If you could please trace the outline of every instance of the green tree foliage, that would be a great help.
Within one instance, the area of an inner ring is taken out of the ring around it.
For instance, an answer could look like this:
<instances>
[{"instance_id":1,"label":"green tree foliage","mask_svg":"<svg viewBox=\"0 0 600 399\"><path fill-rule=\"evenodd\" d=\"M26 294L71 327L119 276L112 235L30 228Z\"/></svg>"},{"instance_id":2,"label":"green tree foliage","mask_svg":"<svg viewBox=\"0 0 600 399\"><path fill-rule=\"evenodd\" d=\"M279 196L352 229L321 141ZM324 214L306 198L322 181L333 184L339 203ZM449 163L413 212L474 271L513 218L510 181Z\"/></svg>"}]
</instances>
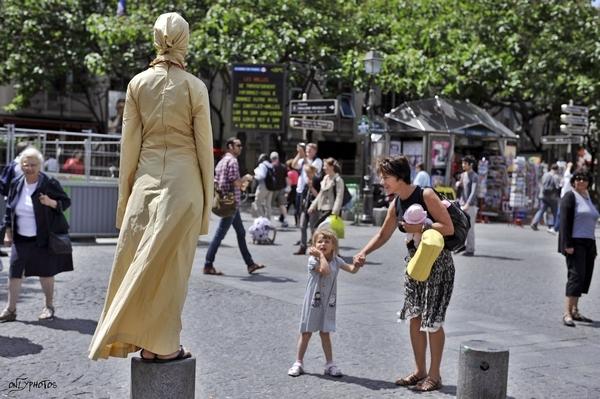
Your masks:
<instances>
[{"instance_id":1,"label":"green tree foliage","mask_svg":"<svg viewBox=\"0 0 600 399\"><path fill-rule=\"evenodd\" d=\"M552 0L544 1L512 0L508 1L465 0L374 1L356 15L356 23L365 37L366 46L376 48L387 54L383 71L376 79L384 90L400 93L403 99L415 99L439 94L455 98L468 99L487 108L495 106L509 107L521 118L524 134L529 134L529 121L536 116L548 114L555 122L558 117L560 104L572 99L583 104L597 104L600 92L600 69L596 67L600 56L600 23L598 11L586 1L569 1ZM348 62L344 71L345 76L353 76L355 64ZM355 76L356 85L361 85L360 76ZM531 141L539 149L539 143Z\"/></svg>"},{"instance_id":2,"label":"green tree foliage","mask_svg":"<svg viewBox=\"0 0 600 399\"><path fill-rule=\"evenodd\" d=\"M290 87L316 88L325 96L335 95L342 89L364 90L368 82L361 59L371 47L386 54L384 68L375 80L384 92L396 92L403 101L439 95L470 100L485 107L510 107L521 120L524 133L528 133L530 120L536 116L548 114L556 121L560 104L571 99L584 104L597 104L600 92L600 41L599 13L588 1L470 0L221 0L203 1L129 0L127 17L115 16L116 2L84 0L5 0L0 3L3 27L0 31L0 84L14 83L18 94L9 106L11 110L24 106L32 95L41 90L54 89L63 93L86 92L93 103L90 89L98 76L108 77L112 89L123 89L131 77L145 68L154 55L151 26L160 12L179 11L190 23L191 34L188 70L207 79L210 91L219 76L228 88L230 64L238 62L287 64ZM222 120L223 104L212 104L213 109Z\"/></svg>"}]
</instances>

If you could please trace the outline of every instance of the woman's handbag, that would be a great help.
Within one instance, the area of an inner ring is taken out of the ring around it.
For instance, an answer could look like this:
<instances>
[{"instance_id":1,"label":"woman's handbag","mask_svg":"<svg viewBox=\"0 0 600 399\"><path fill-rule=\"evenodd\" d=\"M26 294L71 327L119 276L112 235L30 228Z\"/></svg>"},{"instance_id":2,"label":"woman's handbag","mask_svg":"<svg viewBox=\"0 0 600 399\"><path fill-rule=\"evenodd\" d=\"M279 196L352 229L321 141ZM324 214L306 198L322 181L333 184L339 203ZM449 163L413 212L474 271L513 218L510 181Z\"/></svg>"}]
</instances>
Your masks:
<instances>
[{"instance_id":1,"label":"woman's handbag","mask_svg":"<svg viewBox=\"0 0 600 399\"><path fill-rule=\"evenodd\" d=\"M232 216L235 212L237 208L234 192L230 192L222 194L215 184L212 212L216 215L223 218Z\"/></svg>"},{"instance_id":2,"label":"woman's handbag","mask_svg":"<svg viewBox=\"0 0 600 399\"><path fill-rule=\"evenodd\" d=\"M67 233L57 233L49 232L49 248L51 252L58 255L71 254L72 252L72 247L70 238Z\"/></svg>"},{"instance_id":3,"label":"woman's handbag","mask_svg":"<svg viewBox=\"0 0 600 399\"><path fill-rule=\"evenodd\" d=\"M414 255L410 260L407 266L407 274L416 281L426 281L429 277L433 265L443 249L445 244L443 235L434 229L427 229L422 235L420 243Z\"/></svg>"}]
</instances>

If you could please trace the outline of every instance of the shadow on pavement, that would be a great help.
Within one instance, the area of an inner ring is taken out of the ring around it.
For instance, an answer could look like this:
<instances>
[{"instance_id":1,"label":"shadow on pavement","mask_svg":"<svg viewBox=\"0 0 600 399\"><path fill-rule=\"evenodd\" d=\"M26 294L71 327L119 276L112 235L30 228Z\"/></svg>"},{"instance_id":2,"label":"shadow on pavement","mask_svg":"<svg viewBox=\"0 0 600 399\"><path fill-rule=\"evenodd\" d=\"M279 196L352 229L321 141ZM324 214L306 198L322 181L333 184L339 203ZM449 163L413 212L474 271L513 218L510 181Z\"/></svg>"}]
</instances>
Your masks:
<instances>
[{"instance_id":1,"label":"shadow on pavement","mask_svg":"<svg viewBox=\"0 0 600 399\"><path fill-rule=\"evenodd\" d=\"M470 257L477 258L486 258L499 260L516 261L521 261L524 259L520 258L516 258L503 256L489 255L482 255L476 254ZM453 255L454 258L456 255ZM460 254L458 255L459 257L460 255Z\"/></svg>"},{"instance_id":2,"label":"shadow on pavement","mask_svg":"<svg viewBox=\"0 0 600 399\"><path fill-rule=\"evenodd\" d=\"M82 334L93 335L95 331L97 325L97 321L92 320L80 319L63 319L55 317L53 320L43 321L21 321L21 323L29 325L35 325L58 330L69 331L76 331Z\"/></svg>"},{"instance_id":3,"label":"shadow on pavement","mask_svg":"<svg viewBox=\"0 0 600 399\"><path fill-rule=\"evenodd\" d=\"M370 379L369 378L357 377L349 375L345 375L340 378L338 378L316 373L305 373L308 375L327 380L334 381L342 383L346 383L359 385L372 390L398 389L402 388L389 381Z\"/></svg>"},{"instance_id":4,"label":"shadow on pavement","mask_svg":"<svg viewBox=\"0 0 600 399\"><path fill-rule=\"evenodd\" d=\"M43 346L31 342L28 338L10 337L0 336L0 357L5 357L9 358L23 356L32 354L36 354L42 352Z\"/></svg>"},{"instance_id":5,"label":"shadow on pavement","mask_svg":"<svg viewBox=\"0 0 600 399\"><path fill-rule=\"evenodd\" d=\"M283 283L297 283L298 281L294 279L283 277L268 276L260 274L255 274L251 275L245 276L240 279L243 281L262 282Z\"/></svg>"},{"instance_id":6,"label":"shadow on pavement","mask_svg":"<svg viewBox=\"0 0 600 399\"><path fill-rule=\"evenodd\" d=\"M600 328L600 321L596 321L589 323L577 322L577 326L580 327L587 327L596 328Z\"/></svg>"}]
</instances>

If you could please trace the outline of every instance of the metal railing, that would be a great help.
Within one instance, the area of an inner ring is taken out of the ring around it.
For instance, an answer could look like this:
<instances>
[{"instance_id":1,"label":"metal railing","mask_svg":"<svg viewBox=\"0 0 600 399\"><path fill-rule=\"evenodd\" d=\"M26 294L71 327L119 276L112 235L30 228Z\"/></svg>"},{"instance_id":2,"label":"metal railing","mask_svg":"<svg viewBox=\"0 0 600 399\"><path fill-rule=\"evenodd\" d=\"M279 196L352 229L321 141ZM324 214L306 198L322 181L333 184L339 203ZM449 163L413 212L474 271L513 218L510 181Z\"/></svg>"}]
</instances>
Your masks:
<instances>
[{"instance_id":1,"label":"metal railing","mask_svg":"<svg viewBox=\"0 0 600 399\"><path fill-rule=\"evenodd\" d=\"M87 183L94 181L110 181L118 177L120 148L120 135L95 133L91 131L75 132L17 128L15 125L6 125L0 128L0 151L1 163L5 165L11 162L15 157L15 145L22 141L27 141L40 150L44 156L45 160L43 170L52 174L70 175L75 178L79 176Z\"/></svg>"}]
</instances>

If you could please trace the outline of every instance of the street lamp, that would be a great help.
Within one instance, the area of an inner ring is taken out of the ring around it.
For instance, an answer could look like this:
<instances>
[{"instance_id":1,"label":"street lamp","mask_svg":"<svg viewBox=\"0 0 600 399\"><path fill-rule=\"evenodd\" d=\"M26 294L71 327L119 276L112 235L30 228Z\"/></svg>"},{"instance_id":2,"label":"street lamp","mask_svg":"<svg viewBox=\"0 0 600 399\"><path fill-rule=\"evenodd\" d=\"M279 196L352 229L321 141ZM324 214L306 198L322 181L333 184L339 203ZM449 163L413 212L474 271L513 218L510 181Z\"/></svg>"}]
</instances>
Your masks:
<instances>
[{"instance_id":1,"label":"street lamp","mask_svg":"<svg viewBox=\"0 0 600 399\"><path fill-rule=\"evenodd\" d=\"M373 209L373 193L371 189L371 173L370 166L371 148L370 127L369 132L364 136L363 149L363 186L362 190L363 200L363 212L360 218L360 222L369 224L373 223L372 211ZM374 50L370 50L365 55L363 60L366 73L370 76L369 81L368 101L367 108L369 123L372 127L374 114L375 95L372 83L373 77L380 72L383 60L380 54Z\"/></svg>"}]
</instances>

